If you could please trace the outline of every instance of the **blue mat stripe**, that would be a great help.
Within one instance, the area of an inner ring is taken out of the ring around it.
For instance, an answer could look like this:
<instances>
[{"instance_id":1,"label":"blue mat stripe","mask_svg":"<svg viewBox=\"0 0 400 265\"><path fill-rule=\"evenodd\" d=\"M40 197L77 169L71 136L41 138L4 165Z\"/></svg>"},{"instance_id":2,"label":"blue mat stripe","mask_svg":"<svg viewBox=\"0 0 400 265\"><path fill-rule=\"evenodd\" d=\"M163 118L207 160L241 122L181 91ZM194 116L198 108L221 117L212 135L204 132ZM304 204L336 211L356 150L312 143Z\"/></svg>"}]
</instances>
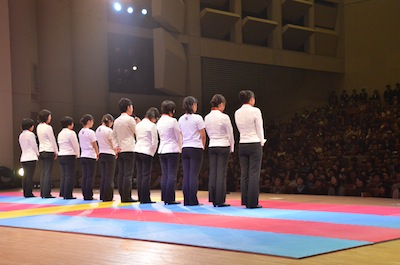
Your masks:
<instances>
[{"instance_id":1,"label":"blue mat stripe","mask_svg":"<svg viewBox=\"0 0 400 265\"><path fill-rule=\"evenodd\" d=\"M44 215L40 216L6 219L0 220L0 225L25 228L82 233L152 241L181 244L188 245L241 251L296 258L301 258L344 249L367 245L371 244L369 242L309 236L295 235L232 229L194 226L149 222L144 222L121 220L114 220L99 218L88 218L76 216Z\"/></svg>"},{"instance_id":2,"label":"blue mat stripe","mask_svg":"<svg viewBox=\"0 0 400 265\"><path fill-rule=\"evenodd\" d=\"M162 211L167 211L183 213L200 214L206 214L241 217L266 218L301 221L320 222L351 225L357 225L392 228L400 229L400 216L384 216L367 214L363 214L331 212L297 210L289 210L265 208L253 210L246 209L242 207L237 207L215 208L211 206L204 206L186 207L181 205L173 206L163 206L162 204L146 205L133 204L128 206L121 206L119 208L137 210Z\"/></svg>"}]
</instances>

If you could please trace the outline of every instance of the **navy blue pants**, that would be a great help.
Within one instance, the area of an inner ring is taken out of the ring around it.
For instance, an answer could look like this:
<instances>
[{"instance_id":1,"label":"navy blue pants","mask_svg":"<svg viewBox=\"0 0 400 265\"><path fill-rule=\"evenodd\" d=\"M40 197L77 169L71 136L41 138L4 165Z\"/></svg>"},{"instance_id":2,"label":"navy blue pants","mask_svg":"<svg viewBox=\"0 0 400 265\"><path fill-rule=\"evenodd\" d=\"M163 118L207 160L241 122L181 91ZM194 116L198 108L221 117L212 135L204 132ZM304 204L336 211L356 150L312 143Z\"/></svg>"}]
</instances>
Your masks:
<instances>
[{"instance_id":1,"label":"navy blue pants","mask_svg":"<svg viewBox=\"0 0 400 265\"><path fill-rule=\"evenodd\" d=\"M60 183L60 197L68 198L72 198L73 196L73 191L75 179L76 159L76 155L68 155L66 156L59 156L59 160L61 172Z\"/></svg>"},{"instance_id":2,"label":"navy blue pants","mask_svg":"<svg viewBox=\"0 0 400 265\"><path fill-rule=\"evenodd\" d=\"M198 186L198 179L200 171L202 166L203 158L203 149L199 148L186 147L182 149L182 155L183 177L183 182L182 187L184 198L184 205L188 205L191 206L199 204L197 196Z\"/></svg>"},{"instance_id":3,"label":"navy blue pants","mask_svg":"<svg viewBox=\"0 0 400 265\"><path fill-rule=\"evenodd\" d=\"M80 158L81 165L82 171L82 181L81 185L83 197L86 201L87 200L93 199L93 184L96 168L96 159L82 157L84 158Z\"/></svg>"},{"instance_id":4,"label":"navy blue pants","mask_svg":"<svg viewBox=\"0 0 400 265\"><path fill-rule=\"evenodd\" d=\"M151 202L150 193L150 183L152 167L152 161L153 157L149 155L140 153L135 153L135 157L136 169L137 175L136 173L137 184L138 198L141 203Z\"/></svg>"},{"instance_id":5,"label":"navy blue pants","mask_svg":"<svg viewBox=\"0 0 400 265\"><path fill-rule=\"evenodd\" d=\"M55 158L54 152L41 152L39 158L41 162L42 167L40 181L40 196L42 197L46 197L51 196L52 176L52 171L54 163L54 156Z\"/></svg>"},{"instance_id":6,"label":"navy blue pants","mask_svg":"<svg viewBox=\"0 0 400 265\"><path fill-rule=\"evenodd\" d=\"M116 159L114 155L110 154L108 154L100 153L99 158L100 171L101 175L100 194L100 200L107 201L112 201L113 199L114 185L114 177L116 165Z\"/></svg>"},{"instance_id":7,"label":"navy blue pants","mask_svg":"<svg viewBox=\"0 0 400 265\"><path fill-rule=\"evenodd\" d=\"M161 183L161 195L162 201L169 203L175 201L175 196L176 182L179 163L179 153L169 153L165 154L160 154L159 156L161 167L162 174Z\"/></svg>"}]
</instances>

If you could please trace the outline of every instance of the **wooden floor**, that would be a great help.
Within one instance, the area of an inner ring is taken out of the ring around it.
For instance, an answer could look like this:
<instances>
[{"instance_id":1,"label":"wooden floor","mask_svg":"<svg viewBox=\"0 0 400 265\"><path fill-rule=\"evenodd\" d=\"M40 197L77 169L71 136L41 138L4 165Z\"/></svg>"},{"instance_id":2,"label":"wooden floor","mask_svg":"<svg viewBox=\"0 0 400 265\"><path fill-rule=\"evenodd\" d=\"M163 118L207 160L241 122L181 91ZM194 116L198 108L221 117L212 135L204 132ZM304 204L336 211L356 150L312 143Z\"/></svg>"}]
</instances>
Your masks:
<instances>
[{"instance_id":1,"label":"wooden floor","mask_svg":"<svg viewBox=\"0 0 400 265\"><path fill-rule=\"evenodd\" d=\"M285 264L308 265L333 264L337 265L344 264L383 264L387 265L400 264L400 240L391 241L370 246L362 247L298 260L271 256L202 248L116 238L97 236L35 230L0 227L0 264L35 264L39 265L56 264L161 264L172 264L176 265L185 264ZM344 197L262 194L260 200L275 200L320 203L336 203L362 205L382 205L399 207L400 212L400 200L373 198ZM152 200L159 200L159 191L152 191ZM228 199L239 199L239 193L228 194ZM199 192L199 198L207 198L207 192ZM181 195L180 190L177 195Z\"/></svg>"}]
</instances>

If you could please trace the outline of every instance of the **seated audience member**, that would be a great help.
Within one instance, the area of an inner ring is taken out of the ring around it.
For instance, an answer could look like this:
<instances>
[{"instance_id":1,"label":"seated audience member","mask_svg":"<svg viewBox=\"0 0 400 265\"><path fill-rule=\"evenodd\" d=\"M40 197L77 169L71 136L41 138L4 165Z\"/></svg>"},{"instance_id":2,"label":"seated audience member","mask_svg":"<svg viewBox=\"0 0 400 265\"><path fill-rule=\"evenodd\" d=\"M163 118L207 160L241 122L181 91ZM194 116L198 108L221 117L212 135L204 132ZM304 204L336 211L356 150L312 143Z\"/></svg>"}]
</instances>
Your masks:
<instances>
[{"instance_id":1,"label":"seated audience member","mask_svg":"<svg viewBox=\"0 0 400 265\"><path fill-rule=\"evenodd\" d=\"M286 189L286 187L282 185L282 179L280 177L276 177L274 180L274 184L271 189L271 193L273 193L280 194L285 193Z\"/></svg>"},{"instance_id":2,"label":"seated audience member","mask_svg":"<svg viewBox=\"0 0 400 265\"><path fill-rule=\"evenodd\" d=\"M328 193L328 195L336 195L343 196L345 191L345 189L340 179L339 179L335 176L331 176Z\"/></svg>"}]
</instances>

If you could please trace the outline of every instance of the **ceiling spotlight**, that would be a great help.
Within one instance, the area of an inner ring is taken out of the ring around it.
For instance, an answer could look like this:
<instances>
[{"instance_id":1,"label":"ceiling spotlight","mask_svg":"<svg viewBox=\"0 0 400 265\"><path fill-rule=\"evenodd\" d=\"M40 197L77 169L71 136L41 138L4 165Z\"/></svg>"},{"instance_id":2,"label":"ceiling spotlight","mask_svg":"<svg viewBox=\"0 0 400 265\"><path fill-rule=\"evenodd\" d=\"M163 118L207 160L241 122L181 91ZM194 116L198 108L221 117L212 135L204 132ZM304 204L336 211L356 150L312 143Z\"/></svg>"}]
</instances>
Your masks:
<instances>
[{"instance_id":1,"label":"ceiling spotlight","mask_svg":"<svg viewBox=\"0 0 400 265\"><path fill-rule=\"evenodd\" d=\"M138 68L135 64L132 68L133 72L134 71L138 70Z\"/></svg>"},{"instance_id":2,"label":"ceiling spotlight","mask_svg":"<svg viewBox=\"0 0 400 265\"><path fill-rule=\"evenodd\" d=\"M141 13L144 15L146 15L148 13L147 9L143 8L145 9L142 9Z\"/></svg>"},{"instance_id":3,"label":"ceiling spotlight","mask_svg":"<svg viewBox=\"0 0 400 265\"><path fill-rule=\"evenodd\" d=\"M128 7L127 10L128 13L131 14L132 14L134 10L133 9L132 7Z\"/></svg>"},{"instance_id":4,"label":"ceiling spotlight","mask_svg":"<svg viewBox=\"0 0 400 265\"><path fill-rule=\"evenodd\" d=\"M120 3L116 2L116 4L115 2L113 6L116 11L121 11L122 9L122 7Z\"/></svg>"}]
</instances>

